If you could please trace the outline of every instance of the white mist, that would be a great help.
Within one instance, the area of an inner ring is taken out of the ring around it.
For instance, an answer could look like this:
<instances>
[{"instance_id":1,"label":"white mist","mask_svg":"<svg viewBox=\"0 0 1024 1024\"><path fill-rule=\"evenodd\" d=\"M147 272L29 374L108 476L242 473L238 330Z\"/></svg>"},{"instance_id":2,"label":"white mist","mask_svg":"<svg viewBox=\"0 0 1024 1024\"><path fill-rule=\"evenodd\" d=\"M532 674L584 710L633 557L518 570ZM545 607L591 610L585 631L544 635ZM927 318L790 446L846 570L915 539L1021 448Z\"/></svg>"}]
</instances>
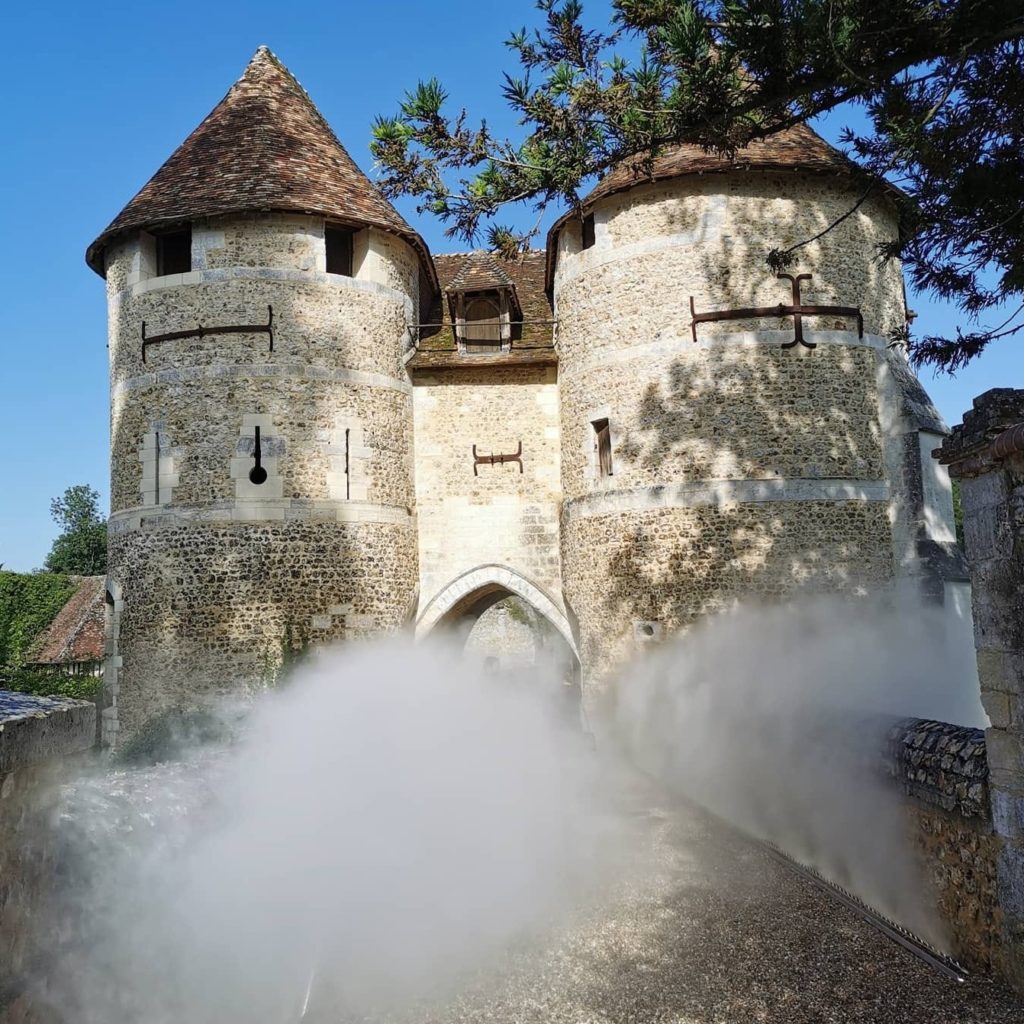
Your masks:
<instances>
[{"instance_id":1,"label":"white mist","mask_svg":"<svg viewBox=\"0 0 1024 1024\"><path fill-rule=\"evenodd\" d=\"M855 600L822 597L765 608L742 608L707 620L636 667L618 689L613 733L634 759L659 780L746 831L772 841L940 947L947 944L912 848L912 823L903 793L881 770L887 726L900 717L932 718L964 725L986 725L972 669L973 652L949 634L942 610L895 599Z\"/></svg>"}]
</instances>

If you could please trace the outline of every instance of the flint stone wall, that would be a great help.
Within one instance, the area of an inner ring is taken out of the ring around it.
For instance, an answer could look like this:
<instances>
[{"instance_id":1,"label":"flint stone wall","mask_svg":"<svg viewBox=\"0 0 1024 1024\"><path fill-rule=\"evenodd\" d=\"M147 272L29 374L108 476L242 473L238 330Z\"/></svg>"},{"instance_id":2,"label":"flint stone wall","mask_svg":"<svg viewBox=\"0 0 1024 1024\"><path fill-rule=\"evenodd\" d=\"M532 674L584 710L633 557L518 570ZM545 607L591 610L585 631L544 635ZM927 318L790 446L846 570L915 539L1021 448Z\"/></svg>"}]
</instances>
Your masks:
<instances>
[{"instance_id":1,"label":"flint stone wall","mask_svg":"<svg viewBox=\"0 0 1024 1024\"><path fill-rule=\"evenodd\" d=\"M848 182L811 175L750 172L725 175L710 174L639 186L595 204L595 246L580 252L578 223L570 221L559 236L555 289L561 364L569 365L607 349L613 351L654 340L657 334L689 338L689 297L699 312L791 302L790 282L777 280L764 261L769 251L808 239L848 210L860 196ZM905 322L900 264L875 260L876 245L896 237L895 211L886 200L874 197L818 241L802 248L790 273L813 273L813 281L802 283L803 302L861 307L866 334L886 336ZM699 325L698 338L791 326L790 317L783 322L737 320ZM856 330L852 320L810 317L804 325L814 330Z\"/></svg>"},{"instance_id":2,"label":"flint stone wall","mask_svg":"<svg viewBox=\"0 0 1024 1024\"><path fill-rule=\"evenodd\" d=\"M416 590L416 537L412 519L394 523L340 522L314 519L268 523L209 523L193 525L157 520L110 538L111 565L121 584L119 725L130 734L163 708L199 705L210 698L260 688L277 664L287 634L319 644L368 636L402 627L412 616Z\"/></svg>"},{"instance_id":3,"label":"flint stone wall","mask_svg":"<svg viewBox=\"0 0 1024 1024\"><path fill-rule=\"evenodd\" d=\"M892 575L891 552L884 542L888 522L885 502L844 501L828 502L792 501L639 509L588 517L567 512L563 519L563 557L572 570L566 574L565 599L577 614L583 640L581 654L596 694L602 681L645 640L637 623L652 622L665 635L694 624L700 617L723 610L736 600L780 600L807 588L852 592L880 585Z\"/></svg>"},{"instance_id":4,"label":"flint stone wall","mask_svg":"<svg viewBox=\"0 0 1024 1024\"><path fill-rule=\"evenodd\" d=\"M985 970L999 969L1002 957L1002 914L999 906L997 875L999 841L993 831L989 798L989 771L983 730L929 720L907 719L893 724L889 731L885 766L888 774L906 795L911 835L940 914L949 929L955 953L965 965Z\"/></svg>"},{"instance_id":5,"label":"flint stone wall","mask_svg":"<svg viewBox=\"0 0 1024 1024\"><path fill-rule=\"evenodd\" d=\"M63 698L47 698L0 691L0 1024L29 1024L33 1019L27 991L33 972L44 965L51 950L41 947L31 925L54 888L55 852L49 842L48 825L56 787L69 760L91 748L95 740L95 704Z\"/></svg>"}]
</instances>

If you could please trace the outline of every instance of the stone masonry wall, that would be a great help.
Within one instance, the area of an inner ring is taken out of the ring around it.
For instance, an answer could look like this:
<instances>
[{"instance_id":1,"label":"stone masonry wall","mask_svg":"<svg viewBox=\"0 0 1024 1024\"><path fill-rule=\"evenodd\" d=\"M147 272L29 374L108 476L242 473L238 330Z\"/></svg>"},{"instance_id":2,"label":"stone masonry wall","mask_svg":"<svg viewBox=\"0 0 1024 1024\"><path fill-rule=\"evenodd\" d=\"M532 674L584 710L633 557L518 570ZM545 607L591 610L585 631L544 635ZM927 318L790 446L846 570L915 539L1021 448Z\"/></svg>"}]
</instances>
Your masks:
<instances>
[{"instance_id":1,"label":"stone masonry wall","mask_svg":"<svg viewBox=\"0 0 1024 1024\"><path fill-rule=\"evenodd\" d=\"M776 502L711 504L695 507L628 507L622 511L582 516L568 509L563 520L562 550L565 563L574 567L565 577L565 600L578 616L581 636L581 659L590 676L592 698L622 660L631 657L645 640L645 623L662 636L691 625L701 616L718 612L737 601L776 601L811 587L853 592L880 585L892 575L891 554L885 543L888 528L887 507L883 502L841 501Z\"/></svg>"},{"instance_id":2,"label":"stone masonry wall","mask_svg":"<svg viewBox=\"0 0 1024 1024\"><path fill-rule=\"evenodd\" d=\"M595 208L595 246L580 252L577 224L572 220L560 234L555 290L561 360L571 362L606 348L615 350L655 340L655 335L689 337L689 296L698 312L790 302L790 282L778 280L764 261L770 249L785 247L815 235L850 208L860 195L844 180L810 175L749 172L695 176L639 186L599 202ZM790 273L813 273L813 281L802 283L803 302L861 307L866 333L886 336L904 323L903 290L899 262L878 262L875 246L896 236L895 211L883 198L872 198L820 240L800 249ZM700 324L698 338L790 326L763 320ZM855 325L840 318L813 318L805 324L813 330L849 329ZM591 307L605 322L602 330L589 338L588 324L574 318ZM565 317L569 305L575 316Z\"/></svg>"},{"instance_id":3,"label":"stone masonry wall","mask_svg":"<svg viewBox=\"0 0 1024 1024\"><path fill-rule=\"evenodd\" d=\"M412 614L417 577L413 479L412 392L402 359L418 306L418 259L405 242L372 228L355 232L353 277L326 273L323 219L294 216L239 216L195 223L190 273L156 278L153 242L144 232L109 251L107 259L112 399L110 573L118 595L116 693L107 694L121 729L134 730L160 708L259 684L288 630L317 642L397 627ZM166 332L270 322L274 339L259 331L168 340L148 346L143 359L142 338ZM266 480L252 483L257 428Z\"/></svg>"},{"instance_id":4,"label":"stone masonry wall","mask_svg":"<svg viewBox=\"0 0 1024 1024\"><path fill-rule=\"evenodd\" d=\"M562 433L562 553L566 600L579 624L585 679L592 689L647 636L666 634L738 599L779 599L801 588L860 591L889 584L895 570L886 454L896 441L883 431L879 397L889 333L905 321L899 265L878 263L875 246L896 233L894 213L884 199L871 200L824 238L800 250L791 272L814 275L802 288L802 302L860 307L865 320L861 338L851 317L804 318L804 335L815 347L781 348L794 337L792 317L703 323L692 338L689 298L698 312L791 302L790 283L776 279L764 261L769 250L813 236L859 198L848 182L799 174L740 173L684 178L634 188L595 204L595 244L582 252L575 221L561 231L555 281ZM611 426L612 474L602 473L596 455L596 422Z\"/></svg>"},{"instance_id":5,"label":"stone masonry wall","mask_svg":"<svg viewBox=\"0 0 1024 1024\"><path fill-rule=\"evenodd\" d=\"M506 598L485 610L477 619L470 630L465 643L465 654L479 668L486 658L496 658L500 669L521 668L533 665L537 658L537 639L530 615L525 606L515 598Z\"/></svg>"},{"instance_id":6,"label":"stone masonry wall","mask_svg":"<svg viewBox=\"0 0 1024 1024\"><path fill-rule=\"evenodd\" d=\"M743 345L689 348L675 343L656 351L624 352L619 358L560 372L563 409L564 484L567 496L668 482L737 479L819 479L880 480L884 475L875 382L876 354L872 349L825 345L814 351L783 351L776 345ZM594 476L588 457L593 446L592 420L609 411L615 444L614 477L601 481Z\"/></svg>"},{"instance_id":7,"label":"stone masonry wall","mask_svg":"<svg viewBox=\"0 0 1024 1024\"><path fill-rule=\"evenodd\" d=\"M47 900L55 889L55 855L48 828L53 799L67 759L93 746L95 735L95 705L89 702L29 696L0 690L0 1024L31 1024L38 1019L33 1014L30 989L35 973L43 970L61 937L58 928L47 929L47 946L39 944L39 930L33 927L47 911Z\"/></svg>"},{"instance_id":8,"label":"stone masonry wall","mask_svg":"<svg viewBox=\"0 0 1024 1024\"><path fill-rule=\"evenodd\" d=\"M983 730L909 718L894 724L889 731L886 770L907 795L910 831L941 917L949 927L955 955L967 966L984 969L998 968L1002 957L1002 919L997 890L998 837L993 833L989 802L989 775Z\"/></svg>"},{"instance_id":9,"label":"stone masonry wall","mask_svg":"<svg viewBox=\"0 0 1024 1024\"><path fill-rule=\"evenodd\" d=\"M556 598L562 588L559 558L559 402L554 369L543 367L489 367L432 375L417 374L414 392L416 461L416 494L419 534L421 610L456 577L482 564L499 564L511 568ZM523 472L516 463L480 465L474 474L473 444L479 454L514 453L521 440Z\"/></svg>"},{"instance_id":10,"label":"stone masonry wall","mask_svg":"<svg viewBox=\"0 0 1024 1024\"><path fill-rule=\"evenodd\" d=\"M415 591L416 551L413 521L390 523L342 523L320 520L255 523L183 525L170 520L156 520L112 538L111 555L121 581L123 600L118 647L122 676L134 682L121 686L118 704L121 727L131 732L151 715L166 707L194 706L210 697L259 686L280 654L287 633L321 643L364 636L401 627L410 615Z\"/></svg>"},{"instance_id":11,"label":"stone masonry wall","mask_svg":"<svg viewBox=\"0 0 1024 1024\"><path fill-rule=\"evenodd\" d=\"M979 395L935 455L961 485L965 547L970 569L976 653L981 699L990 721L986 739L994 830L1000 843L997 871L1005 956L1004 975L1018 991L1024 992L1024 389L998 388Z\"/></svg>"}]
</instances>

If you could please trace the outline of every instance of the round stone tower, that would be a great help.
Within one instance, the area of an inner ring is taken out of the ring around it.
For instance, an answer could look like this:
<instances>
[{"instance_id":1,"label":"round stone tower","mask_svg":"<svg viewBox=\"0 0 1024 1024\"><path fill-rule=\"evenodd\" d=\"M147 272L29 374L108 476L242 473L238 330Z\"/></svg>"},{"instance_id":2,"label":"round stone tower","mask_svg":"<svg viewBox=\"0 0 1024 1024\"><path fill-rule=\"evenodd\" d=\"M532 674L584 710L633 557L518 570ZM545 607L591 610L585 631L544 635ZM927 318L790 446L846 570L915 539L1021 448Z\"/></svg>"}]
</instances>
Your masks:
<instances>
[{"instance_id":1,"label":"round stone tower","mask_svg":"<svg viewBox=\"0 0 1024 1024\"><path fill-rule=\"evenodd\" d=\"M267 49L261 48L229 93L89 248L86 261L107 280L111 385L110 629L105 733L133 732L158 711L260 684L273 671L285 648L386 630L404 623L415 609L417 576L413 486L411 389L402 365L408 327L437 288L432 263L423 242L359 171L299 84Z\"/></svg>"},{"instance_id":2,"label":"round stone tower","mask_svg":"<svg viewBox=\"0 0 1024 1024\"><path fill-rule=\"evenodd\" d=\"M898 228L893 204L882 186L858 206L865 187L845 158L804 126L750 146L731 162L687 145L666 153L641 173L621 166L601 182L576 213L556 222L549 236L548 279L558 320L561 433L563 592L577 622L585 676L592 686L629 653L740 599L773 599L805 588L863 591L909 570L916 553L896 536L906 515L899 495L906 424L896 371L889 338L907 317L899 264L879 261L876 247L895 238ZM820 238L796 250L789 278L779 277L766 265L766 253L809 240L853 208L853 212Z\"/></svg>"}]
</instances>

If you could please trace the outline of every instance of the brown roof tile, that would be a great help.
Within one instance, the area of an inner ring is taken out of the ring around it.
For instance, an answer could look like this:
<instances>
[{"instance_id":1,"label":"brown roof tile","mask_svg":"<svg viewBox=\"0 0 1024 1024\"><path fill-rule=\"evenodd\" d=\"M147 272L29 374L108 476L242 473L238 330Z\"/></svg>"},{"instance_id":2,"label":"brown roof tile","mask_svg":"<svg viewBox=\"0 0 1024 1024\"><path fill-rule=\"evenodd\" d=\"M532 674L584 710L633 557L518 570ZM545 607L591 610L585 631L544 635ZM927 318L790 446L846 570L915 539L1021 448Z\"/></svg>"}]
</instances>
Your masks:
<instances>
[{"instance_id":1,"label":"brown roof tile","mask_svg":"<svg viewBox=\"0 0 1024 1024\"><path fill-rule=\"evenodd\" d=\"M457 273L445 290L450 291L469 291L493 288L515 288L512 279L499 265L495 257L487 251L471 252L465 256Z\"/></svg>"},{"instance_id":2,"label":"brown roof tile","mask_svg":"<svg viewBox=\"0 0 1024 1024\"><path fill-rule=\"evenodd\" d=\"M432 276L432 264L425 244L351 159L303 88L270 50L260 46L239 80L87 250L87 263L102 275L102 250L116 235L142 227L152 228L219 214L260 211L308 212L351 224L375 226L402 236L418 250L428 274Z\"/></svg>"},{"instance_id":3,"label":"brown roof tile","mask_svg":"<svg viewBox=\"0 0 1024 1024\"><path fill-rule=\"evenodd\" d=\"M104 656L105 580L103 576L81 577L78 588L35 643L32 661L36 664L52 664L101 660Z\"/></svg>"}]
</instances>

